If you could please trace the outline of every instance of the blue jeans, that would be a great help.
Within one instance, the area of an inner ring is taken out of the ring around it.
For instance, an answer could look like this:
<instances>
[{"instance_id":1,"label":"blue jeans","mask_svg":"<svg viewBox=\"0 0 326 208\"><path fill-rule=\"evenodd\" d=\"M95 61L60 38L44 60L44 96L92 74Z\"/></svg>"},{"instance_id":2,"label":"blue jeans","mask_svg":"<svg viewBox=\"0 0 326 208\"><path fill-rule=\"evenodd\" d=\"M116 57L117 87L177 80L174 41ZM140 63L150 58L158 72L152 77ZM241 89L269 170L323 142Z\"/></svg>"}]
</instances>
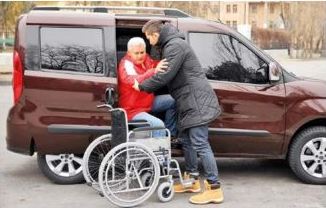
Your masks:
<instances>
[{"instance_id":1,"label":"blue jeans","mask_svg":"<svg viewBox=\"0 0 326 208\"><path fill-rule=\"evenodd\" d=\"M145 120L149 122L151 127L165 127L170 130L172 136L176 136L176 109L175 100L169 95L159 95L155 97L155 98L152 105L152 109L151 112L154 113L160 113L165 112L165 117L164 122L160 119L146 112L142 112L135 115L132 119L135 120ZM153 137L165 137L167 132L163 131L153 131Z\"/></svg>"},{"instance_id":2,"label":"blue jeans","mask_svg":"<svg viewBox=\"0 0 326 208\"><path fill-rule=\"evenodd\" d=\"M218 171L215 158L210 146L208 139L208 125L198 126L189 128L184 130L181 134L182 141L186 167L186 171L191 174L198 175L198 166L197 153L200 158L203 165L205 176L210 184L216 184L219 180L218 175Z\"/></svg>"}]
</instances>

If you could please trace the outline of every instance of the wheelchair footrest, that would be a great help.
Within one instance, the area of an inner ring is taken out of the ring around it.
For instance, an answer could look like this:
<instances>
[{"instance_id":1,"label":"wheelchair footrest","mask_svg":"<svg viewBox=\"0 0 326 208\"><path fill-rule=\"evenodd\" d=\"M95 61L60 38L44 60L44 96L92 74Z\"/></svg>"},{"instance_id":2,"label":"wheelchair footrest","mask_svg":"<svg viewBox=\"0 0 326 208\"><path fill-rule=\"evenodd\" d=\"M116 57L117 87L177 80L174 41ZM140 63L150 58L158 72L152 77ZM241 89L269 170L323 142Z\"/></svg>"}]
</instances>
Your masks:
<instances>
[{"instance_id":1,"label":"wheelchair footrest","mask_svg":"<svg viewBox=\"0 0 326 208\"><path fill-rule=\"evenodd\" d=\"M194 185L195 180L192 178L188 179L183 180L183 181L182 185L186 188L188 188L192 187L193 183Z\"/></svg>"}]
</instances>

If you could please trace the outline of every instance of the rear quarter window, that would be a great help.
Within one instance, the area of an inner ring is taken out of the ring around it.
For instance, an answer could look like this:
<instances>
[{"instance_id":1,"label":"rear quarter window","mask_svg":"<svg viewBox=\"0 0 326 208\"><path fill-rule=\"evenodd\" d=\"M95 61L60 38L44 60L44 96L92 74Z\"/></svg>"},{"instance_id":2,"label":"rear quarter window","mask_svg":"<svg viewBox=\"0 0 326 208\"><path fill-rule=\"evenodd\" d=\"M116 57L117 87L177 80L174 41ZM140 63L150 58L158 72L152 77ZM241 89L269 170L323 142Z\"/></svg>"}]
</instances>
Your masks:
<instances>
[{"instance_id":1,"label":"rear quarter window","mask_svg":"<svg viewBox=\"0 0 326 208\"><path fill-rule=\"evenodd\" d=\"M104 54L103 31L102 29L90 28L70 28L48 27L40 27L41 65L41 70L49 70L58 72L62 72L96 74L104 74Z\"/></svg>"}]
</instances>

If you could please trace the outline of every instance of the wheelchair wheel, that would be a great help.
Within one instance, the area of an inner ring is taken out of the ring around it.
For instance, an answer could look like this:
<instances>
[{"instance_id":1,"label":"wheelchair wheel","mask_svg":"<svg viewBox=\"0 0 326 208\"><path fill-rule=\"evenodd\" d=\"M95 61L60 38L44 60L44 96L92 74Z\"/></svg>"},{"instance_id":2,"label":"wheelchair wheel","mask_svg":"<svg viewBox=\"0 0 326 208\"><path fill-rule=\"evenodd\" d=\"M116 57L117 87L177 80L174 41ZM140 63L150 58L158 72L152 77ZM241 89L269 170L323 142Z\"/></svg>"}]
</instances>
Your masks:
<instances>
[{"instance_id":1,"label":"wheelchair wheel","mask_svg":"<svg viewBox=\"0 0 326 208\"><path fill-rule=\"evenodd\" d=\"M139 143L131 142L118 145L114 148L106 155L101 164L99 172L99 183L102 192L107 199L114 204L121 207L130 207L139 205L150 197L155 190L158 184L160 176L160 169L158 161L154 153L147 147Z\"/></svg>"},{"instance_id":2,"label":"wheelchair wheel","mask_svg":"<svg viewBox=\"0 0 326 208\"><path fill-rule=\"evenodd\" d=\"M164 182L160 184L157 190L157 194L158 198L161 202L166 202L171 201L174 195L174 191L173 184L169 182Z\"/></svg>"},{"instance_id":3,"label":"wheelchair wheel","mask_svg":"<svg viewBox=\"0 0 326 208\"><path fill-rule=\"evenodd\" d=\"M110 140L111 142L111 134L107 134L99 137L94 140L87 148L84 154L83 159L83 174L87 184L98 191L100 191L100 188L98 182L98 173L100 165L102 161L106 154L110 151L111 147Z\"/></svg>"}]
</instances>

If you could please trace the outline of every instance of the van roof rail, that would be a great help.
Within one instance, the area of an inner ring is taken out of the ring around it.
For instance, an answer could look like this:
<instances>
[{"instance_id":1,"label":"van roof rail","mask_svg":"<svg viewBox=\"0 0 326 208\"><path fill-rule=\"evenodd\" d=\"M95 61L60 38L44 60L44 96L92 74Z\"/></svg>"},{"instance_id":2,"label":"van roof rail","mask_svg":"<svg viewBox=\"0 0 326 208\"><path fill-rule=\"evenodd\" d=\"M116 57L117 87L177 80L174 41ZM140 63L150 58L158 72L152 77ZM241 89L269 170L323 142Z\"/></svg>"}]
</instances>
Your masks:
<instances>
[{"instance_id":1,"label":"van roof rail","mask_svg":"<svg viewBox=\"0 0 326 208\"><path fill-rule=\"evenodd\" d=\"M32 9L32 10L45 11L79 11L90 12L107 13L120 14L118 15L125 14L134 14L145 15L143 14L151 15L156 14L154 15L159 15L175 17L191 17L190 15L178 9L172 8L147 7L134 7L112 6L64 6L60 7L54 6L37 6L33 8ZM114 11L123 11L126 13L116 12ZM133 12L135 13L130 13Z\"/></svg>"}]
</instances>

